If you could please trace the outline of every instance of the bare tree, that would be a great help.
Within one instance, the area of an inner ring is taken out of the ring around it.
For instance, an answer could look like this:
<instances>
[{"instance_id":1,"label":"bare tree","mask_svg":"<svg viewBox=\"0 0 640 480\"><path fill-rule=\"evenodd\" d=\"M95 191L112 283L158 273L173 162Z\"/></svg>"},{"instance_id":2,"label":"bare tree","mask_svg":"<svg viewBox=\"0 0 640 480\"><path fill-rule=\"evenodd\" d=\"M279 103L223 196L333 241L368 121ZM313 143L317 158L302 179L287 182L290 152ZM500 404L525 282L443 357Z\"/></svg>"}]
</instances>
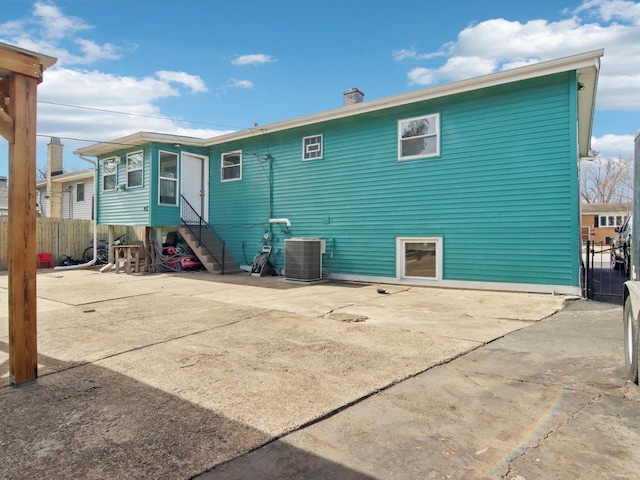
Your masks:
<instances>
[{"instance_id":1,"label":"bare tree","mask_svg":"<svg viewBox=\"0 0 640 480\"><path fill-rule=\"evenodd\" d=\"M598 158L593 161L583 161L581 167L581 197L583 203L627 203L632 201L633 195L633 158L631 157L623 160L621 156L617 157Z\"/></svg>"},{"instance_id":2,"label":"bare tree","mask_svg":"<svg viewBox=\"0 0 640 480\"><path fill-rule=\"evenodd\" d=\"M46 180L47 178L47 168L46 166L44 167L37 167L36 170L36 180Z\"/></svg>"}]
</instances>

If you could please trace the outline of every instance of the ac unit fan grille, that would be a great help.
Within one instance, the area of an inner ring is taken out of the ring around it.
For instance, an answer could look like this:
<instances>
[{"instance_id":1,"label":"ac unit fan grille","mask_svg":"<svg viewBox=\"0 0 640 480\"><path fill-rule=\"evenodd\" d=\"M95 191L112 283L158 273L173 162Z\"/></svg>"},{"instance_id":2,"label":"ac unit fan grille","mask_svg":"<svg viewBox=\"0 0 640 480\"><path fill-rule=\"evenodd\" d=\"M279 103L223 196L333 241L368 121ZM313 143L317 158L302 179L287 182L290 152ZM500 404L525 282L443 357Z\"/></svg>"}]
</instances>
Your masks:
<instances>
[{"instance_id":1,"label":"ac unit fan grille","mask_svg":"<svg viewBox=\"0 0 640 480\"><path fill-rule=\"evenodd\" d=\"M321 255L322 249L322 244L320 239L289 239L285 241L285 278L293 280L304 281L312 281L322 279L322 259Z\"/></svg>"}]
</instances>

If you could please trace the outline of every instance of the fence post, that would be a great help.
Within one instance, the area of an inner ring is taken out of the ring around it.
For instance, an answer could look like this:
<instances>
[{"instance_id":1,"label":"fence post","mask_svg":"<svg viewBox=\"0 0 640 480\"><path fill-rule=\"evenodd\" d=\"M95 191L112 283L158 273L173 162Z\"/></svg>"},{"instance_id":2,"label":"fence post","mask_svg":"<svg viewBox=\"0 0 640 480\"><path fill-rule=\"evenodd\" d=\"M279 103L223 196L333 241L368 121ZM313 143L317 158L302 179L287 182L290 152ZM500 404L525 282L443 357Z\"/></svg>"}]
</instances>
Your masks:
<instances>
[{"instance_id":1,"label":"fence post","mask_svg":"<svg viewBox=\"0 0 640 480\"><path fill-rule=\"evenodd\" d=\"M591 286L592 281L590 273L591 273L590 259L591 251L591 241L587 239L586 246L586 263L585 274L586 278L585 280L586 298L591 300L592 296L591 292L592 284Z\"/></svg>"}]
</instances>

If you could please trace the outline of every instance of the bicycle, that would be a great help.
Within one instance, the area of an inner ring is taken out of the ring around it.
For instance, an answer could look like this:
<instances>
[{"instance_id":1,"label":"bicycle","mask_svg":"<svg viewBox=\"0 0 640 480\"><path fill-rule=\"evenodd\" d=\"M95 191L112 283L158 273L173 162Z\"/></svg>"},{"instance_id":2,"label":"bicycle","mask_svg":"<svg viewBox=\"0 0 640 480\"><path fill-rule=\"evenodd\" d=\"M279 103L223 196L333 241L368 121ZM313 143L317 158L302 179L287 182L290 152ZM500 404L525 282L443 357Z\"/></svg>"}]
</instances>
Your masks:
<instances>
[{"instance_id":1,"label":"bicycle","mask_svg":"<svg viewBox=\"0 0 640 480\"><path fill-rule=\"evenodd\" d=\"M109 246L107 241L98 239L97 243L96 260L96 264L107 264L109 256ZM91 261L93 258L93 238L90 246L85 249L82 256L85 263ZM114 247L125 244L126 233L115 238L112 246Z\"/></svg>"},{"instance_id":2,"label":"bicycle","mask_svg":"<svg viewBox=\"0 0 640 480\"><path fill-rule=\"evenodd\" d=\"M63 254L64 259L63 264L63 266L67 266L78 265L82 263L84 261L75 259L71 256Z\"/></svg>"}]
</instances>

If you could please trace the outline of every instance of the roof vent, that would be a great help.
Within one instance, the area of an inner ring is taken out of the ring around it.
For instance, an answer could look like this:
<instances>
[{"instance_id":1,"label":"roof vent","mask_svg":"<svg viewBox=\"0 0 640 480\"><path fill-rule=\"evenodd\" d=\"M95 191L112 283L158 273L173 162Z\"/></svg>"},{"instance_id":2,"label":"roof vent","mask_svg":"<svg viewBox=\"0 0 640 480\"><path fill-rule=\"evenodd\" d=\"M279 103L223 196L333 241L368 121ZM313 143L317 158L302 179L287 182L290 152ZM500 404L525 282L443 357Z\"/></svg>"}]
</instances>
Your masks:
<instances>
[{"instance_id":1,"label":"roof vent","mask_svg":"<svg viewBox=\"0 0 640 480\"><path fill-rule=\"evenodd\" d=\"M355 87L343 93L344 97L344 101L343 105L345 106L352 105L363 102L364 93Z\"/></svg>"}]
</instances>

